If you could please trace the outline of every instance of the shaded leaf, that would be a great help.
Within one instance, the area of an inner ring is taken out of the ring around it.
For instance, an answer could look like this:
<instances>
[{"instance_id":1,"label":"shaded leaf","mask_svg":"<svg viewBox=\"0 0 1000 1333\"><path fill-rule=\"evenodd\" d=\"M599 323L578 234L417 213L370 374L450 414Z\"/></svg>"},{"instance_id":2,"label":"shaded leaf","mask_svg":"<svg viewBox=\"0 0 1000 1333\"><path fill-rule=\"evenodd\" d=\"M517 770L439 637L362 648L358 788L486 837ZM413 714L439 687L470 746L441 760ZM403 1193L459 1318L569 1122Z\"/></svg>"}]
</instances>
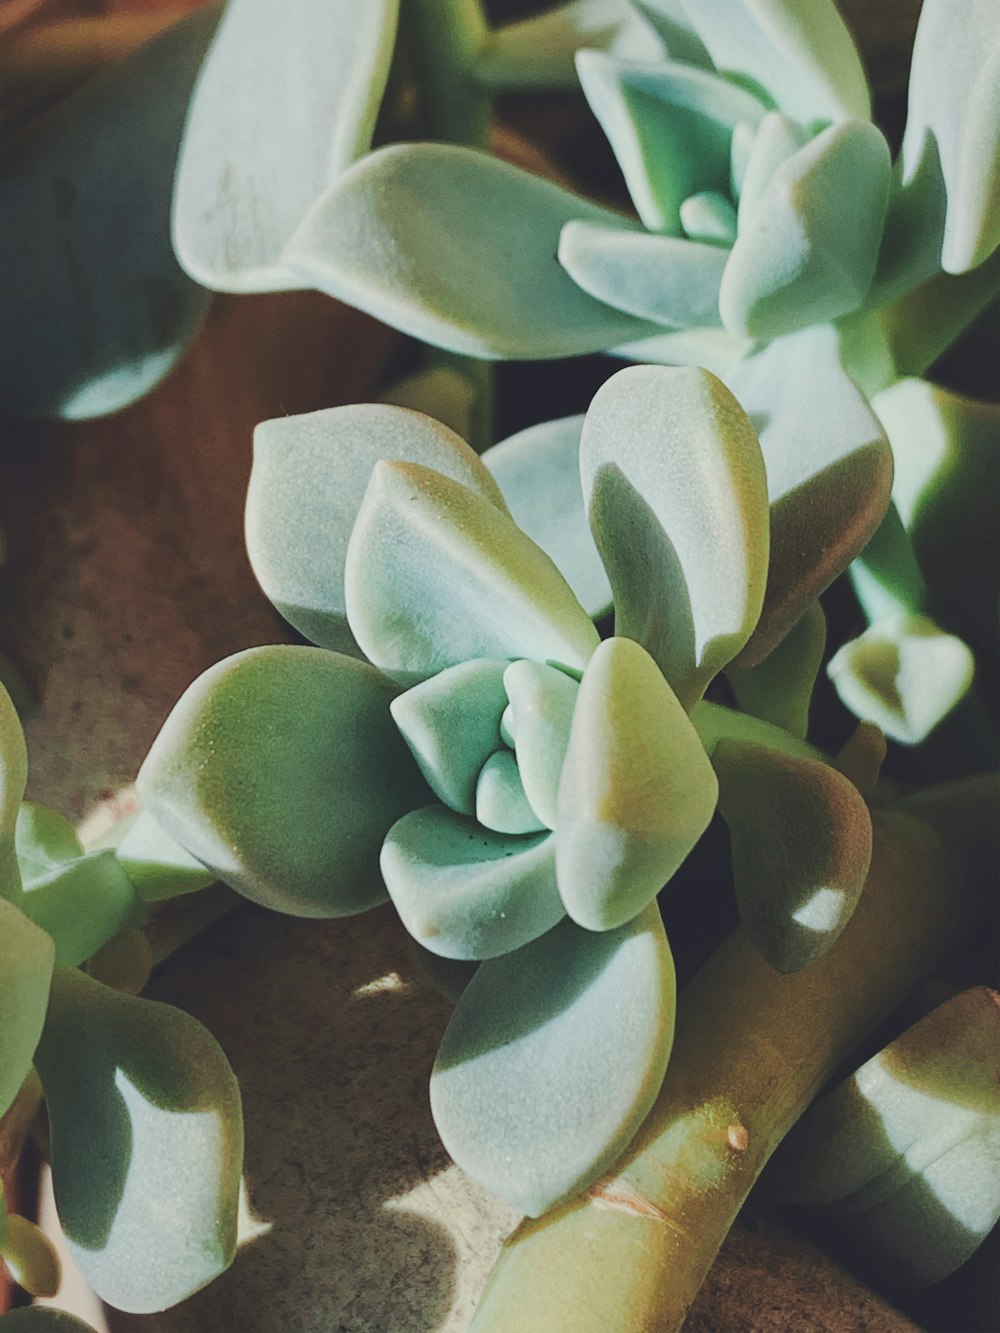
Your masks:
<instances>
[{"instance_id":1,"label":"shaded leaf","mask_svg":"<svg viewBox=\"0 0 1000 1333\"><path fill-rule=\"evenodd\" d=\"M729 674L730 685L740 708L768 721L801 738L807 736L810 702L823 657L827 634L826 620L820 603L815 601L782 641L758 664L746 671L734 671Z\"/></svg>"},{"instance_id":2,"label":"shaded leaf","mask_svg":"<svg viewBox=\"0 0 1000 1333\"><path fill-rule=\"evenodd\" d=\"M863 798L850 781L825 764L743 741L723 740L714 750L713 761L719 780L719 808L729 827L736 897L746 930L769 963L783 974L798 971L812 964L833 944L853 912L865 882L872 854L871 819Z\"/></svg>"},{"instance_id":3,"label":"shaded leaf","mask_svg":"<svg viewBox=\"0 0 1000 1333\"><path fill-rule=\"evenodd\" d=\"M54 945L52 939L10 903L0 897L0 1117L5 1113L17 1095L29 1071L44 1022L54 961Z\"/></svg>"},{"instance_id":4,"label":"shaded leaf","mask_svg":"<svg viewBox=\"0 0 1000 1333\"><path fill-rule=\"evenodd\" d=\"M581 475L592 528L614 592L616 634L635 639L651 653L685 707L691 708L711 680L744 646L760 614L767 568L768 522L764 465L754 431L737 402L714 376L696 368L669 369L649 366L621 370L600 389L588 411L581 442Z\"/></svg>"},{"instance_id":5,"label":"shaded leaf","mask_svg":"<svg viewBox=\"0 0 1000 1333\"><path fill-rule=\"evenodd\" d=\"M47 873L51 870L84 854L83 846L72 824L55 810L32 802L24 802L18 810L15 835L16 852L23 880L28 882Z\"/></svg>"},{"instance_id":6,"label":"shaded leaf","mask_svg":"<svg viewBox=\"0 0 1000 1333\"><path fill-rule=\"evenodd\" d=\"M380 461L375 467L349 541L345 569L346 604L352 631L371 662L408 685L469 659L491 657L550 659L581 670L599 640L595 629L553 563L504 513L466 487L431 469L415 464Z\"/></svg>"},{"instance_id":7,"label":"shaded leaf","mask_svg":"<svg viewBox=\"0 0 1000 1333\"><path fill-rule=\"evenodd\" d=\"M558 792L579 685L577 681L555 667L522 659L509 665L504 675L504 686L510 702L510 724L520 773L526 795L532 807L545 826L552 829L556 828Z\"/></svg>"},{"instance_id":8,"label":"shaded leaf","mask_svg":"<svg viewBox=\"0 0 1000 1333\"><path fill-rule=\"evenodd\" d=\"M488 830L511 835L540 833L546 826L536 813L528 799L517 760L509 749L504 748L493 753L482 767L477 784L475 814L478 823Z\"/></svg>"},{"instance_id":9,"label":"shaded leaf","mask_svg":"<svg viewBox=\"0 0 1000 1333\"><path fill-rule=\"evenodd\" d=\"M255 430L253 464L247 498L245 538L253 570L267 596L293 626L319 646L356 653L357 647L347 624L344 597L344 566L349 536L376 461L394 459L424 464L466 485L503 510L504 504L496 484L468 445L444 425L422 414L392 405L356 404L262 422Z\"/></svg>"},{"instance_id":10,"label":"shaded leaf","mask_svg":"<svg viewBox=\"0 0 1000 1333\"><path fill-rule=\"evenodd\" d=\"M350 169L313 207L288 245L283 260L303 280L424 341L473 357L529 359L565 356L599 350L649 331L646 324L594 301L574 284L555 259L561 227L575 217L613 224L616 216L547 181L484 154L448 144L400 144L377 150Z\"/></svg>"},{"instance_id":11,"label":"shaded leaf","mask_svg":"<svg viewBox=\"0 0 1000 1333\"><path fill-rule=\"evenodd\" d=\"M7 690L0 683L0 899L19 900L21 891L21 880L15 848L17 818L27 780L27 752L23 732L17 712Z\"/></svg>"},{"instance_id":12,"label":"shaded leaf","mask_svg":"<svg viewBox=\"0 0 1000 1333\"><path fill-rule=\"evenodd\" d=\"M875 789L887 751L886 738L880 728L870 722L860 722L834 759L834 767L840 772L867 798Z\"/></svg>"},{"instance_id":13,"label":"shaded leaf","mask_svg":"<svg viewBox=\"0 0 1000 1333\"><path fill-rule=\"evenodd\" d=\"M555 883L554 848L549 833L520 836L496 832L438 805L410 812L390 829L381 853L382 872L402 922L418 942L432 952L453 959L488 959L518 949L550 929L565 914Z\"/></svg>"},{"instance_id":14,"label":"shaded leaf","mask_svg":"<svg viewBox=\"0 0 1000 1333\"><path fill-rule=\"evenodd\" d=\"M132 1314L161 1310L189 1296L227 1267L235 1253L237 1204L243 1152L242 1112L237 1082L217 1042L199 1022L171 1006L117 994L73 969L59 969L55 975L49 1014L36 1059L49 1115L54 1193L60 1221L73 1257L100 1298Z\"/></svg>"},{"instance_id":15,"label":"shaded leaf","mask_svg":"<svg viewBox=\"0 0 1000 1333\"><path fill-rule=\"evenodd\" d=\"M156 902L206 887L214 882L215 876L193 857L155 821L148 811L142 810L137 815L116 848L117 858L142 902Z\"/></svg>"},{"instance_id":16,"label":"shaded leaf","mask_svg":"<svg viewBox=\"0 0 1000 1333\"><path fill-rule=\"evenodd\" d=\"M579 690L558 795L556 861L559 889L568 913L580 926L599 931L620 926L643 909L677 870L708 825L715 808L718 785L695 728L648 653L629 638L604 640L586 668Z\"/></svg>"},{"instance_id":17,"label":"shaded leaf","mask_svg":"<svg viewBox=\"0 0 1000 1333\"><path fill-rule=\"evenodd\" d=\"M17 1214L10 1213L0 1218L0 1253L14 1282L33 1296L54 1297L59 1289L61 1272L58 1254L51 1241L35 1223Z\"/></svg>"},{"instance_id":18,"label":"shaded leaf","mask_svg":"<svg viewBox=\"0 0 1000 1333\"><path fill-rule=\"evenodd\" d=\"M588 1185L605 1170L633 1136L658 1093L673 1039L675 980L671 956L656 907L652 904L642 915L614 931L592 933L567 920L531 945L481 965L461 996L444 1037L431 1078L431 1107L444 1146L464 1171L515 1206L534 1217Z\"/></svg>"},{"instance_id":19,"label":"shaded leaf","mask_svg":"<svg viewBox=\"0 0 1000 1333\"><path fill-rule=\"evenodd\" d=\"M57 964L78 966L111 938L135 922L139 908L135 890L113 851L105 849L55 867L26 884L20 906L26 915L49 934L55 942Z\"/></svg>"},{"instance_id":20,"label":"shaded leaf","mask_svg":"<svg viewBox=\"0 0 1000 1333\"><path fill-rule=\"evenodd\" d=\"M427 790L388 709L397 687L367 664L320 649L282 646L251 649L221 662L193 682L175 706L140 770L136 785L153 818L218 877L252 900L296 916L339 916L365 910L386 898L377 862L385 832L403 813L427 801Z\"/></svg>"}]
</instances>

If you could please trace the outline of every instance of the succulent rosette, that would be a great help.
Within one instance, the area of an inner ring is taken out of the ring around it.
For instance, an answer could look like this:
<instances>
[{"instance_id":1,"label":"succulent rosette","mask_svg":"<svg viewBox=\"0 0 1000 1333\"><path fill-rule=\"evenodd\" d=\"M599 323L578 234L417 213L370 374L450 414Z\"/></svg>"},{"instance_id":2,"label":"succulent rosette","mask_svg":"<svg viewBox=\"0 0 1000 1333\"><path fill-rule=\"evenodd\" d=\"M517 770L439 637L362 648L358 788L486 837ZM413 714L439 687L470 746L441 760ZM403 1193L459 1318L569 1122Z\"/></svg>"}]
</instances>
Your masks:
<instances>
[{"instance_id":1,"label":"succulent rosette","mask_svg":"<svg viewBox=\"0 0 1000 1333\"><path fill-rule=\"evenodd\" d=\"M767 873L743 875L744 900L778 966L801 967L837 935L859 893L870 852L870 823L859 792L791 731L703 702L704 690L765 625L770 516L764 458L749 419L720 381L704 370L638 366L615 375L598 394L563 459L563 526L557 543L582 591L594 593L600 565L615 601L615 634L604 641L556 563L511 517L498 477L522 507L522 442L512 438L481 459L444 425L402 407L360 404L259 425L247 510L248 548L260 582L278 609L318 646L255 647L211 668L180 699L142 767L137 786L153 818L216 875L253 900L292 914L336 917L392 899L414 938L440 956L481 962L447 1029L431 1081L431 1103L444 1144L467 1171L532 1215L582 1188L607 1167L638 1127L659 1087L673 1040L673 966L655 900L711 820L719 790L711 753L726 784L808 793L776 804L770 817L734 796L733 830L751 822L782 845L793 823L819 829L797 866L756 910ZM814 569L777 583L781 615L806 613L816 594ZM785 673L807 697L819 661L811 648ZM823 919L790 920L823 884L833 902ZM571 503L567 458L577 471ZM554 481L543 465L536 484Z\"/></svg>"},{"instance_id":2,"label":"succulent rosette","mask_svg":"<svg viewBox=\"0 0 1000 1333\"><path fill-rule=\"evenodd\" d=\"M185 1298L222 1272L234 1257L243 1148L242 1101L232 1069L212 1035L188 1013L128 992L142 986L151 961L128 957L130 944L141 950L145 939L136 931L151 899L204 887L212 877L159 831L142 837L147 850L131 856L128 846L85 853L72 826L52 809L22 802L27 772L24 738L12 703L0 687L0 1117L7 1112L35 1068L47 1110L55 1202L70 1251L93 1289L112 1305L135 1314L160 1310ZM0 1252L28 1288L45 1295L48 1247L32 1224L14 1215L0 1221ZM102 972L114 977L114 987L98 979ZM88 959L91 976L79 967Z\"/></svg>"}]
</instances>

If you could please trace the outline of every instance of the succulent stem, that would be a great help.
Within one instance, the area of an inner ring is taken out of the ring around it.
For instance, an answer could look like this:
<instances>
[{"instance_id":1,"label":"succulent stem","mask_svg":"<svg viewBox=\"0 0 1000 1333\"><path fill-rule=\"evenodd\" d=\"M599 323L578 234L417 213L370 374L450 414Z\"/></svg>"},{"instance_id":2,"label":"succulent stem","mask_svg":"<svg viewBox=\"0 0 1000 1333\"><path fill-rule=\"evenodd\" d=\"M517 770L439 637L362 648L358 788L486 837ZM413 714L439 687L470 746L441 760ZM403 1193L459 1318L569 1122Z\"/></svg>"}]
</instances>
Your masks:
<instances>
[{"instance_id":1,"label":"succulent stem","mask_svg":"<svg viewBox=\"0 0 1000 1333\"><path fill-rule=\"evenodd\" d=\"M931 790L873 814L875 855L856 913L835 945L810 968L785 976L768 967L743 930L736 931L698 973L681 997L674 1051L661 1094L643 1128L613 1174L584 1196L538 1220L523 1222L507 1241L473 1321L476 1333L515 1329L528 1333L632 1333L636 1328L664 1333L678 1329L740 1207L772 1152L836 1067L921 976L947 956L980 917L996 876L996 788L992 779L977 778Z\"/></svg>"}]
</instances>

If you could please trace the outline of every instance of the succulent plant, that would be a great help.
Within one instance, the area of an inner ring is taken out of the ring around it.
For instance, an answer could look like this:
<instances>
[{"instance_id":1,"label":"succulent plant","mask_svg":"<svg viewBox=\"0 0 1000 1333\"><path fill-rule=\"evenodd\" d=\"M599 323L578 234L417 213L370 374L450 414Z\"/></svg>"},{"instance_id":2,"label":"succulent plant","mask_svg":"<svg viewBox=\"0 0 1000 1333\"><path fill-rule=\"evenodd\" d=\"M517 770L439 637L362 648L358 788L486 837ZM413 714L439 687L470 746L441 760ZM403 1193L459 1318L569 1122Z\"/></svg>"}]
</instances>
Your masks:
<instances>
[{"instance_id":1,"label":"succulent plant","mask_svg":"<svg viewBox=\"0 0 1000 1333\"><path fill-rule=\"evenodd\" d=\"M150 855L132 850L85 853L71 825L51 809L22 803L27 767L23 734L7 694L0 690L0 1112L7 1112L34 1065L47 1108L55 1202L70 1249L91 1286L108 1302L132 1313L159 1310L184 1298L225 1268L234 1255L243 1140L240 1096L233 1073L216 1041L196 1020L176 1008L124 993L78 968L88 958L94 975L109 968L95 965L103 947L124 937L145 915L144 897L189 890L210 883L212 877L160 834ZM38 1234L22 1219L8 1217L0 1253L13 1256L18 1275L34 1290L45 1285L45 1250Z\"/></svg>"},{"instance_id":2,"label":"succulent plant","mask_svg":"<svg viewBox=\"0 0 1000 1333\"><path fill-rule=\"evenodd\" d=\"M318 647L253 648L210 669L181 698L145 760L136 785L153 818L214 874L254 901L303 916L344 915L392 898L405 925L432 953L481 963L449 1024L431 1081L432 1108L446 1147L470 1173L535 1215L594 1179L631 1137L654 1097L669 1053L673 1024L673 968L654 900L709 823L721 783L744 909L759 944L784 971L807 965L834 941L853 910L870 858L871 820L858 790L794 733L703 700L705 689L774 614L794 618L814 602L816 570L780 568L791 553L777 543L769 571L769 510L762 452L748 419L718 379L699 369L630 368L599 391L569 452L583 479L563 477L565 553L585 546L584 498L615 602L615 636L603 641L554 562L512 519L492 471L524 489L529 473L504 461L525 452L516 439L479 458L445 426L404 408L366 404L264 423L257 431L246 522L251 560L267 595ZM818 657L785 670L807 695ZM777 896L770 885L769 856L786 865Z\"/></svg>"}]
</instances>

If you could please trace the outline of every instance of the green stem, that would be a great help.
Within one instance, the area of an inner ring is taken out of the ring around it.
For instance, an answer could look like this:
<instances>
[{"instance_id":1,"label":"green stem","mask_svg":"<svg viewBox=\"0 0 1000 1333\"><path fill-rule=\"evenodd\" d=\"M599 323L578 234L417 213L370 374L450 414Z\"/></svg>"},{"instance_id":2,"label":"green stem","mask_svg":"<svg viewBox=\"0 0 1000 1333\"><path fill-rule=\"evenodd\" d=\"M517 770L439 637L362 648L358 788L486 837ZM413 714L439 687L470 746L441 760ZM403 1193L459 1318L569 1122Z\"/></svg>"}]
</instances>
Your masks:
<instances>
[{"instance_id":1,"label":"green stem","mask_svg":"<svg viewBox=\"0 0 1000 1333\"><path fill-rule=\"evenodd\" d=\"M543 1218L524 1222L506 1243L472 1324L476 1333L632 1333L639 1329L665 1333L678 1329L740 1207L773 1150L840 1063L905 994L916 979L942 962L978 922L991 896L997 837L995 783L979 778L928 792L875 814L873 863L858 908L837 943L809 969L785 976L767 966L742 929L734 933L700 971L680 998L675 1046L659 1100L613 1177Z\"/></svg>"}]
</instances>

